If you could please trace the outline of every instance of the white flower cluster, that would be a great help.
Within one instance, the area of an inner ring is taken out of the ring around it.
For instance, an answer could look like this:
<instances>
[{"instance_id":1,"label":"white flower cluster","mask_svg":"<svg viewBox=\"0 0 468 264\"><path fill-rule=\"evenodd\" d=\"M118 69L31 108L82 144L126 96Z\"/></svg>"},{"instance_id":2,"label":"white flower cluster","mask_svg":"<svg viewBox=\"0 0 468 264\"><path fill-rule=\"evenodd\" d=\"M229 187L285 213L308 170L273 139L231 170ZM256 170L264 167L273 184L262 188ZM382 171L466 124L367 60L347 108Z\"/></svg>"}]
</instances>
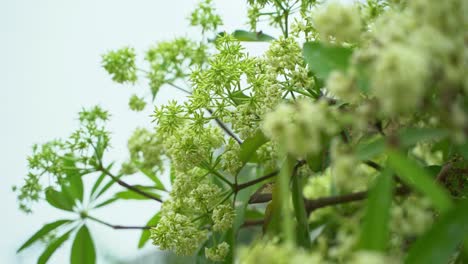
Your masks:
<instances>
[{"instance_id":1,"label":"white flower cluster","mask_svg":"<svg viewBox=\"0 0 468 264\"><path fill-rule=\"evenodd\" d=\"M284 147L286 151L299 157L304 157L309 153L319 153L322 149L327 138L335 134L339 131L339 125L337 121L337 113L335 108L329 106L326 101L318 101L314 103L308 100L304 99L298 101L294 104L280 104L277 109L267 114L263 123L263 130L265 135L278 142Z\"/></svg>"},{"instance_id":2,"label":"white flower cluster","mask_svg":"<svg viewBox=\"0 0 468 264\"><path fill-rule=\"evenodd\" d=\"M331 173L333 177L334 182L339 190L343 192L362 191L366 189L372 177L368 177L373 175L364 169L364 165L360 164L360 163L350 150L348 145L346 145L339 140L333 140L331 146Z\"/></svg>"},{"instance_id":3,"label":"white flower cluster","mask_svg":"<svg viewBox=\"0 0 468 264\"><path fill-rule=\"evenodd\" d=\"M235 214L234 210L231 205L226 204L222 204L220 205L219 205L214 209L212 214L213 228L214 231L219 231L221 232L226 231L232 226L234 219Z\"/></svg>"},{"instance_id":4,"label":"white flower cluster","mask_svg":"<svg viewBox=\"0 0 468 264\"><path fill-rule=\"evenodd\" d=\"M162 250L170 250L175 252L180 255L192 255L199 247L202 242L207 239L208 231L199 229L195 223L187 216L175 212L169 211L163 214L157 226L151 229L151 239L153 240L153 244L158 246Z\"/></svg>"},{"instance_id":5,"label":"white flower cluster","mask_svg":"<svg viewBox=\"0 0 468 264\"><path fill-rule=\"evenodd\" d=\"M162 143L156 135L148 130L143 128L137 128L129 139L127 145L128 149L130 153L130 161L123 166L123 170L129 174L133 171L134 172L136 168L140 167L140 168L152 170L157 171L162 171L163 167L162 157L164 154L164 148ZM134 169L130 168L132 167L137 167Z\"/></svg>"},{"instance_id":6,"label":"white flower cluster","mask_svg":"<svg viewBox=\"0 0 468 264\"><path fill-rule=\"evenodd\" d=\"M218 127L208 126L201 128L202 131L195 131L190 125L185 125L164 140L164 146L168 155L171 159L173 166L175 166L177 170L186 171L200 165L204 161L209 161L210 156L213 151L221 146L224 140L222 132Z\"/></svg>"},{"instance_id":7,"label":"white flower cluster","mask_svg":"<svg viewBox=\"0 0 468 264\"><path fill-rule=\"evenodd\" d=\"M322 40L329 41L334 39L338 42L353 42L358 40L360 36L362 26L359 9L354 5L344 4L337 1L333 1L318 9L317 13L313 15L314 24Z\"/></svg>"},{"instance_id":8,"label":"white flower cluster","mask_svg":"<svg viewBox=\"0 0 468 264\"><path fill-rule=\"evenodd\" d=\"M225 243L227 242L223 242L211 248L205 248L205 254L207 258L211 260L216 262L220 262L224 261L225 257L228 255L229 251L229 244Z\"/></svg>"}]
</instances>

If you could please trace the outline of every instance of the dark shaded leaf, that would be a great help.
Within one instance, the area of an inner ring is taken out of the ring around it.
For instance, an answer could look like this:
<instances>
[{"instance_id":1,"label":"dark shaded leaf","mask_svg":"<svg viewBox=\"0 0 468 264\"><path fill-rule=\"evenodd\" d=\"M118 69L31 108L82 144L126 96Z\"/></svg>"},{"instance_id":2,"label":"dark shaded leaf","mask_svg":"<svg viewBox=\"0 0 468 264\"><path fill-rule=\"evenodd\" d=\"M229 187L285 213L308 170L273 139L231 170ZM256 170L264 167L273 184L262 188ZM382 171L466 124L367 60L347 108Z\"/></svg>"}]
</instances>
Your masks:
<instances>
[{"instance_id":1,"label":"dark shaded leaf","mask_svg":"<svg viewBox=\"0 0 468 264\"><path fill-rule=\"evenodd\" d=\"M399 151L393 150L387 150L388 160L388 166L393 169L398 176L408 185L426 195L432 202L435 208L442 212L446 211L451 208L452 204L449 193L444 188L437 184L431 175L423 168L413 161L409 159Z\"/></svg>"},{"instance_id":2,"label":"dark shaded leaf","mask_svg":"<svg viewBox=\"0 0 468 264\"><path fill-rule=\"evenodd\" d=\"M389 231L390 211L393 194L393 181L391 171L386 170L378 176L374 185L369 192L363 226L361 230L360 247L365 250L383 251L386 247L389 239Z\"/></svg>"},{"instance_id":3,"label":"dark shaded leaf","mask_svg":"<svg viewBox=\"0 0 468 264\"><path fill-rule=\"evenodd\" d=\"M297 175L293 175L292 180L291 178L292 184L291 188L293 207L294 205L294 210L297 222L297 227L296 238L298 245L304 248L311 248L311 241L309 235L310 231L309 230L308 215L305 209L304 198L302 194L303 192L303 184L302 179Z\"/></svg>"},{"instance_id":4,"label":"dark shaded leaf","mask_svg":"<svg viewBox=\"0 0 468 264\"><path fill-rule=\"evenodd\" d=\"M449 211L441 216L428 232L427 232L412 245L406 258L405 263L412 264L430 264L449 263L449 259L462 241L468 234L468 200L462 200L461 202Z\"/></svg>"},{"instance_id":5,"label":"dark shaded leaf","mask_svg":"<svg viewBox=\"0 0 468 264\"><path fill-rule=\"evenodd\" d=\"M404 148L412 146L420 142L431 140L436 140L444 138L448 135L447 131L439 129L427 128L408 128L399 132L397 137L398 137L400 146ZM375 156L383 153L386 149L386 145L385 138L381 137L377 137L365 142L359 143L356 149L356 153L357 157L361 160L366 160L370 159Z\"/></svg>"}]
</instances>

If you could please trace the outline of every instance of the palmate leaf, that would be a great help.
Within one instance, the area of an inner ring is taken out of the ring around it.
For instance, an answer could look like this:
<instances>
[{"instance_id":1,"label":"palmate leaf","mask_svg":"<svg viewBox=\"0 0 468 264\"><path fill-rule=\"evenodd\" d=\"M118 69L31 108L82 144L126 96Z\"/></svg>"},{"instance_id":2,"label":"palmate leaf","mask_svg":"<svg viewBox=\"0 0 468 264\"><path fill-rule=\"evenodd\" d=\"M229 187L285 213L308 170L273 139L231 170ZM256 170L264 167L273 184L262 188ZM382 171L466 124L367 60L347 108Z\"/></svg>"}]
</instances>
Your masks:
<instances>
[{"instance_id":1,"label":"palmate leaf","mask_svg":"<svg viewBox=\"0 0 468 264\"><path fill-rule=\"evenodd\" d=\"M40 229L20 247L17 251L17 253L32 245L32 244L45 236L55 229L65 224L72 222L72 220L59 220L45 225Z\"/></svg>"},{"instance_id":2,"label":"palmate leaf","mask_svg":"<svg viewBox=\"0 0 468 264\"><path fill-rule=\"evenodd\" d=\"M76 235L73 243L71 252L70 259L71 264L94 264L96 261L96 256L94 244L92 238L86 225L83 225L79 230Z\"/></svg>"},{"instance_id":3,"label":"palmate leaf","mask_svg":"<svg viewBox=\"0 0 468 264\"><path fill-rule=\"evenodd\" d=\"M56 250L68 239L72 231L73 230L70 230L58 238L54 239L46 248L39 258L37 263L40 264L45 264Z\"/></svg>"},{"instance_id":4,"label":"palmate leaf","mask_svg":"<svg viewBox=\"0 0 468 264\"><path fill-rule=\"evenodd\" d=\"M442 215L432 227L420 238L412 245L406 258L405 263L412 264L431 264L448 263L450 258L463 239L467 237L468 233L468 200L462 200L461 202L449 211Z\"/></svg>"}]
</instances>

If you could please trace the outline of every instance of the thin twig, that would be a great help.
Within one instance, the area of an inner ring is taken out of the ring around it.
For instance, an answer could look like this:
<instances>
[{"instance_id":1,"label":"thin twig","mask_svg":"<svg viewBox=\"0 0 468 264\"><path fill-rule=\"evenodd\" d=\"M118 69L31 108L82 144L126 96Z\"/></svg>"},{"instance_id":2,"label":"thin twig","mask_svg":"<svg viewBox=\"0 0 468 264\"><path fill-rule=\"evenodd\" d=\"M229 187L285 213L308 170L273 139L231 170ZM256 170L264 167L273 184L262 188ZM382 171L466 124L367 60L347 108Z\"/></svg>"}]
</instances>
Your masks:
<instances>
[{"instance_id":1,"label":"thin twig","mask_svg":"<svg viewBox=\"0 0 468 264\"><path fill-rule=\"evenodd\" d=\"M163 202L160 198L141 190L136 187L129 184L123 181L114 175L105 168L100 164L98 169L107 175L112 178L112 180L116 182L120 185L132 191L150 199L160 202Z\"/></svg>"},{"instance_id":2,"label":"thin twig","mask_svg":"<svg viewBox=\"0 0 468 264\"><path fill-rule=\"evenodd\" d=\"M278 173L278 171L274 171L261 177L244 183L240 184L235 187L236 191L239 191L243 189L256 184L265 180L273 177L277 175Z\"/></svg>"},{"instance_id":3,"label":"thin twig","mask_svg":"<svg viewBox=\"0 0 468 264\"><path fill-rule=\"evenodd\" d=\"M263 224L265 220L263 219L259 219L257 220L245 220L241 227L248 227L252 226L263 225Z\"/></svg>"},{"instance_id":4,"label":"thin twig","mask_svg":"<svg viewBox=\"0 0 468 264\"><path fill-rule=\"evenodd\" d=\"M190 95L192 94L192 92L185 89L179 86L172 83L168 83L169 85L181 91Z\"/></svg>"},{"instance_id":5,"label":"thin twig","mask_svg":"<svg viewBox=\"0 0 468 264\"><path fill-rule=\"evenodd\" d=\"M140 229L147 230L151 228L153 227L151 226L130 226L114 225L96 218L88 215L87 214L86 218L114 229Z\"/></svg>"},{"instance_id":6,"label":"thin twig","mask_svg":"<svg viewBox=\"0 0 468 264\"><path fill-rule=\"evenodd\" d=\"M366 199L368 195L368 191L358 192L349 194L320 198L312 200L306 200L306 204L305 204L307 212L309 213L317 209L325 207L330 206L352 202L358 201ZM410 192L409 188L405 187L400 187L395 190L395 195L405 195Z\"/></svg>"},{"instance_id":7,"label":"thin twig","mask_svg":"<svg viewBox=\"0 0 468 264\"><path fill-rule=\"evenodd\" d=\"M218 126L227 134L235 140L240 144L242 144L242 142L220 119L216 117L214 119ZM171 86L181 91L190 95L192 95L192 92L181 87L173 83L167 83ZM211 114L209 115L213 115L213 110L206 108L206 110Z\"/></svg>"},{"instance_id":8,"label":"thin twig","mask_svg":"<svg viewBox=\"0 0 468 264\"><path fill-rule=\"evenodd\" d=\"M218 126L227 134L231 137L239 143L237 144L242 144L242 141L225 125L219 118L215 117L214 119ZM206 110L211 114L209 115L213 115L214 111L206 107Z\"/></svg>"}]
</instances>

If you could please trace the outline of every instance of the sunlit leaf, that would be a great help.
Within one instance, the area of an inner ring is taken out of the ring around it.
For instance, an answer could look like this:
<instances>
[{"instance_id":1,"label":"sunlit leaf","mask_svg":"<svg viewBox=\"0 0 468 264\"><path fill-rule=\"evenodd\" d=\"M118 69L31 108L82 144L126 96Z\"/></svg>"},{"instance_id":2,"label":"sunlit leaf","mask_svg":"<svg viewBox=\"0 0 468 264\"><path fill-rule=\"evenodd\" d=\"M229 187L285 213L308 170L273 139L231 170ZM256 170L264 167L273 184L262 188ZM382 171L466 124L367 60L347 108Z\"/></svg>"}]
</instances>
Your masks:
<instances>
[{"instance_id":1,"label":"sunlit leaf","mask_svg":"<svg viewBox=\"0 0 468 264\"><path fill-rule=\"evenodd\" d=\"M148 230L142 230L140 238L138 244L138 248L141 248L146 244L150 237L150 231ZM146 224L146 226L156 226L158 223L161 217L161 216L160 212L157 212Z\"/></svg>"},{"instance_id":2,"label":"sunlit leaf","mask_svg":"<svg viewBox=\"0 0 468 264\"><path fill-rule=\"evenodd\" d=\"M51 205L59 209L65 210L68 211L73 211L74 201L67 195L62 192L55 191L52 187L48 187L45 191L46 199L47 202Z\"/></svg>"},{"instance_id":3,"label":"sunlit leaf","mask_svg":"<svg viewBox=\"0 0 468 264\"><path fill-rule=\"evenodd\" d=\"M32 245L33 243L42 238L46 235L48 234L55 229L63 225L71 222L71 220L59 220L45 225L26 241L17 251L17 253Z\"/></svg>"},{"instance_id":4,"label":"sunlit leaf","mask_svg":"<svg viewBox=\"0 0 468 264\"><path fill-rule=\"evenodd\" d=\"M44 251L39 258L37 263L40 264L45 264L56 250L68 239L72 230L70 230L61 236L55 239L50 243L48 245Z\"/></svg>"},{"instance_id":5,"label":"sunlit leaf","mask_svg":"<svg viewBox=\"0 0 468 264\"><path fill-rule=\"evenodd\" d=\"M96 256L94 244L92 238L86 225L83 225L76 234L75 239L72 246L71 255L71 264L94 264L96 261Z\"/></svg>"}]
</instances>

